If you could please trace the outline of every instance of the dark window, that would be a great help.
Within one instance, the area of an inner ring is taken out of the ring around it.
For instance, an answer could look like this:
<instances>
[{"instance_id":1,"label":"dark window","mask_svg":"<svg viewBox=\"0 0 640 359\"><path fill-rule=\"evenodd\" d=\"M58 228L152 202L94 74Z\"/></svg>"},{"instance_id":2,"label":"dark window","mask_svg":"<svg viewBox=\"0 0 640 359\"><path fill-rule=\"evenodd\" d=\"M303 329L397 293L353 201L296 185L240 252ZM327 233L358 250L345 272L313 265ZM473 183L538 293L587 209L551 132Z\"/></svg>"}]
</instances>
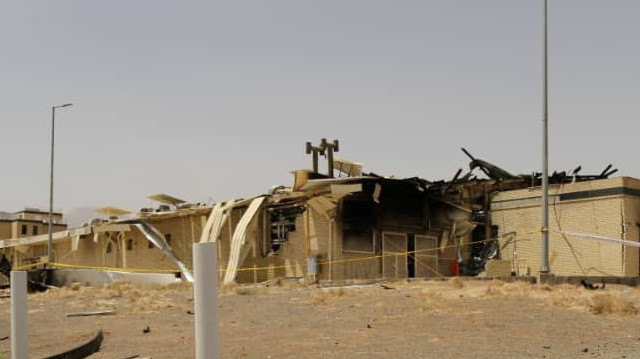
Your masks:
<instances>
[{"instance_id":1,"label":"dark window","mask_svg":"<svg viewBox=\"0 0 640 359\"><path fill-rule=\"evenodd\" d=\"M148 248L151 249L155 247L153 243L150 241L148 241L147 244L148 244Z\"/></svg>"},{"instance_id":2,"label":"dark window","mask_svg":"<svg viewBox=\"0 0 640 359\"><path fill-rule=\"evenodd\" d=\"M111 242L108 242L106 248L106 253L111 253L112 249L112 245Z\"/></svg>"},{"instance_id":3,"label":"dark window","mask_svg":"<svg viewBox=\"0 0 640 359\"><path fill-rule=\"evenodd\" d=\"M39 226L35 225L33 227L33 235L38 235L38 227Z\"/></svg>"},{"instance_id":4,"label":"dark window","mask_svg":"<svg viewBox=\"0 0 640 359\"><path fill-rule=\"evenodd\" d=\"M126 243L126 249L129 250L133 250L133 248L134 244L133 239L128 239Z\"/></svg>"},{"instance_id":5,"label":"dark window","mask_svg":"<svg viewBox=\"0 0 640 359\"><path fill-rule=\"evenodd\" d=\"M168 245L171 245L172 238L171 234L165 234L165 240Z\"/></svg>"},{"instance_id":6,"label":"dark window","mask_svg":"<svg viewBox=\"0 0 640 359\"><path fill-rule=\"evenodd\" d=\"M373 233L368 230L364 231L345 229L343 232L343 250L346 251L364 252L369 253L374 253L374 248Z\"/></svg>"},{"instance_id":7,"label":"dark window","mask_svg":"<svg viewBox=\"0 0 640 359\"><path fill-rule=\"evenodd\" d=\"M26 235L27 233L27 225L22 225L21 228L21 233L22 235Z\"/></svg>"}]
</instances>

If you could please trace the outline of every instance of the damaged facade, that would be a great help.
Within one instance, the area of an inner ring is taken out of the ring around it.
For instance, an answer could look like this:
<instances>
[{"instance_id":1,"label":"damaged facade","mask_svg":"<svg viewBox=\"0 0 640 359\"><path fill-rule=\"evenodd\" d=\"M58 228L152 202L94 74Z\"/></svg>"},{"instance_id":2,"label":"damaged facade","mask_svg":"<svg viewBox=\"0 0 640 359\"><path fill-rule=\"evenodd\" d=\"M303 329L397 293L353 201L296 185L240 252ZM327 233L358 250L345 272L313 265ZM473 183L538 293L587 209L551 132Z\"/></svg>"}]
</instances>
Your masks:
<instances>
[{"instance_id":1,"label":"damaged facade","mask_svg":"<svg viewBox=\"0 0 640 359\"><path fill-rule=\"evenodd\" d=\"M190 280L191 247L194 242L212 241L218 244L220 279L223 283L256 283L286 277L333 281L356 279L393 279L472 275L500 276L536 274L540 264L540 174L514 175L464 151L471 159L469 172L458 171L452 180L432 182L419 178L397 179L362 172L362 165L332 157L339 149L339 143L322 140L317 147L307 143L306 152L313 157L313 169L294 171L294 184L290 187L281 186L254 198L220 202L212 206L190 205L171 196L159 195L152 198L162 203L158 209L146 209L132 216L113 218L54 234L54 262L77 267L151 271L173 271ZM558 275L638 276L638 248L565 237L558 231L567 230L638 241L640 217L640 181L629 178L607 178L614 172L607 169L599 175L581 176L578 168L571 173L553 173L550 212L556 224L551 235L551 270ZM0 251L17 266L33 263L46 253L46 235L0 241ZM328 171L325 175L318 171L318 158L326 155Z\"/></svg>"}]
</instances>

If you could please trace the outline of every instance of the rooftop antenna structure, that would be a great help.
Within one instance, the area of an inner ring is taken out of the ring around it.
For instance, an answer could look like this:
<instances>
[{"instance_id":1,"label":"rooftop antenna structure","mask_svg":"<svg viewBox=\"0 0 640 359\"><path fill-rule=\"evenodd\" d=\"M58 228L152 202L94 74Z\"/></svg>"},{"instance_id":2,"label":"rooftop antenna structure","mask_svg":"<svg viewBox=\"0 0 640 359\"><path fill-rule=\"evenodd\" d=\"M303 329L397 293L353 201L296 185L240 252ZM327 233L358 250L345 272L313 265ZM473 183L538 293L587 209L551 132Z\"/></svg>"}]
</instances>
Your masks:
<instances>
[{"instance_id":1,"label":"rooftop antenna structure","mask_svg":"<svg viewBox=\"0 0 640 359\"><path fill-rule=\"evenodd\" d=\"M318 173L318 154L324 155L326 149L320 146L313 146L311 142L306 142L306 154L312 154L313 164L313 171L314 173Z\"/></svg>"},{"instance_id":2,"label":"rooftop antenna structure","mask_svg":"<svg viewBox=\"0 0 640 359\"><path fill-rule=\"evenodd\" d=\"M311 142L306 142L306 154L312 154L313 162L313 172L318 174L318 154L326 156L328 163L328 177L333 178L334 167L333 156L334 152L339 152L339 140L333 140L332 142L328 142L326 138L322 138L318 146L313 146Z\"/></svg>"},{"instance_id":3,"label":"rooftop antenna structure","mask_svg":"<svg viewBox=\"0 0 640 359\"><path fill-rule=\"evenodd\" d=\"M334 177L334 170L333 153L339 151L339 141L335 138L332 143L327 142L326 138L322 138L321 141L320 147L326 149L326 155L328 163L328 176L332 178Z\"/></svg>"},{"instance_id":4,"label":"rooftop antenna structure","mask_svg":"<svg viewBox=\"0 0 640 359\"><path fill-rule=\"evenodd\" d=\"M548 152L548 76L547 61L548 63L547 46L547 0L543 0L543 84L542 88L543 92L542 101L542 184L541 193L542 199L541 203L542 215L541 240L541 251L542 256L540 274L546 274L550 273L549 262L549 211L548 207L549 199Z\"/></svg>"}]
</instances>

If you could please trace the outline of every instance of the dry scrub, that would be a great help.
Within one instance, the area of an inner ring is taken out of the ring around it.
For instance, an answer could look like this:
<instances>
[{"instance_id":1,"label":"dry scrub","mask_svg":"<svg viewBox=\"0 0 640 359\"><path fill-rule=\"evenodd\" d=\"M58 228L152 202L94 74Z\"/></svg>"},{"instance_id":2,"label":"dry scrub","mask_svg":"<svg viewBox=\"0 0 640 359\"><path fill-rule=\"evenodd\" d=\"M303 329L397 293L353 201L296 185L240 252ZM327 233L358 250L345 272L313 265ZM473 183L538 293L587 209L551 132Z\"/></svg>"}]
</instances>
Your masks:
<instances>
[{"instance_id":1,"label":"dry scrub","mask_svg":"<svg viewBox=\"0 0 640 359\"><path fill-rule=\"evenodd\" d=\"M463 289L465 286L465 282L459 277L454 277L454 278L450 280L450 281L456 289Z\"/></svg>"},{"instance_id":2,"label":"dry scrub","mask_svg":"<svg viewBox=\"0 0 640 359\"><path fill-rule=\"evenodd\" d=\"M638 297L636 296L627 295L624 293L618 292L616 293L603 293L594 295L591 299L590 311L595 314L607 314L630 315L637 315L639 310L638 305Z\"/></svg>"},{"instance_id":3,"label":"dry scrub","mask_svg":"<svg viewBox=\"0 0 640 359\"><path fill-rule=\"evenodd\" d=\"M59 299L64 299L67 305L72 308L76 308L96 310L114 310L117 308L121 313L124 309L130 313L146 313L157 312L164 308L169 308L174 306L173 302L167 297L174 290L184 290L184 287L175 287L143 286L135 285L128 282L115 282L99 287L84 286L80 283L74 283L66 287L56 288L52 288L42 293L37 293L32 295L33 298L40 301L45 301L56 298Z\"/></svg>"},{"instance_id":4,"label":"dry scrub","mask_svg":"<svg viewBox=\"0 0 640 359\"><path fill-rule=\"evenodd\" d=\"M435 312L443 306L444 299L441 294L434 290L430 289L426 289L421 292L418 301L418 308L420 312L431 313Z\"/></svg>"},{"instance_id":5,"label":"dry scrub","mask_svg":"<svg viewBox=\"0 0 640 359\"><path fill-rule=\"evenodd\" d=\"M522 282L506 283L499 281L494 281L486 288L485 297L513 297L522 300L542 300L550 305L605 315L637 315L640 311L640 291L628 287L610 286L603 290L588 290L580 286L565 284L556 285L542 284L530 284Z\"/></svg>"},{"instance_id":6,"label":"dry scrub","mask_svg":"<svg viewBox=\"0 0 640 359\"><path fill-rule=\"evenodd\" d=\"M310 296L310 303L314 305L318 305L323 306L331 305L334 301L341 297L344 297L347 293L344 288L331 288L333 289L328 289L313 291Z\"/></svg>"},{"instance_id":7,"label":"dry scrub","mask_svg":"<svg viewBox=\"0 0 640 359\"><path fill-rule=\"evenodd\" d=\"M389 289L405 291L416 300L416 307L419 312L430 313L446 310L447 303L452 303L461 298L493 299L502 298L514 300L535 300L554 306L601 315L615 315L628 316L640 314L640 290L627 287L611 285L602 290L588 290L580 286L565 284L558 285L540 284L532 284L517 281L508 283L497 280L488 283L458 278L452 278L444 285L440 282L416 282L412 283L396 282ZM155 312L178 305L185 305L189 303L175 303L170 299L178 293L192 292L191 284L173 284L162 287L158 286L142 286L124 282L116 282L100 287L91 287L76 283L65 287L31 295L34 299L44 301L54 298L63 299L70 308L88 310L105 310L116 309L122 313L144 313ZM283 287L283 283L272 283L268 286L242 286L234 285L226 286L221 289L221 294L242 296L273 293L271 291L301 290L308 289L310 294L301 301L317 306L330 306L345 295L356 295L362 290L349 290L343 287L327 289L315 289L295 283ZM377 288L367 288L361 291L377 290ZM410 293L415 290L419 292Z\"/></svg>"}]
</instances>

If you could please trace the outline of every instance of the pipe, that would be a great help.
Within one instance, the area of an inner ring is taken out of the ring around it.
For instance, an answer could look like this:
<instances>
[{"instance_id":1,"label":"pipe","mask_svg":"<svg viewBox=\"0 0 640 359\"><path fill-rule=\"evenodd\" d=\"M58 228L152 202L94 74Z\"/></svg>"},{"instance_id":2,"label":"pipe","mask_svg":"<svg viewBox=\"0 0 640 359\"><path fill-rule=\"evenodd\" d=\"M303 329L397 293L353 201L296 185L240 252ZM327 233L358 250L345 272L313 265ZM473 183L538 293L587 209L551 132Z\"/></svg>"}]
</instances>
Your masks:
<instances>
[{"instance_id":1,"label":"pipe","mask_svg":"<svg viewBox=\"0 0 640 359\"><path fill-rule=\"evenodd\" d=\"M27 271L12 271L10 275L11 277L11 359L28 359L28 331L27 278Z\"/></svg>"},{"instance_id":2,"label":"pipe","mask_svg":"<svg viewBox=\"0 0 640 359\"><path fill-rule=\"evenodd\" d=\"M328 280L330 281L333 279L332 272L333 253L334 231L334 218L331 218L329 222L329 233L328 248L327 252L328 266Z\"/></svg>"},{"instance_id":3,"label":"pipe","mask_svg":"<svg viewBox=\"0 0 640 359\"><path fill-rule=\"evenodd\" d=\"M333 178L334 176L334 170L333 155L333 151L334 153L333 147L329 146L328 149L327 153L328 169L328 177Z\"/></svg>"},{"instance_id":4,"label":"pipe","mask_svg":"<svg viewBox=\"0 0 640 359\"><path fill-rule=\"evenodd\" d=\"M132 222L131 225L135 226L149 241L159 249L168 257L174 261L188 282L193 282L193 277L184 263L176 256L171 247L166 241L162 233L154 226L147 222L142 221L140 222Z\"/></svg>"},{"instance_id":5,"label":"pipe","mask_svg":"<svg viewBox=\"0 0 640 359\"><path fill-rule=\"evenodd\" d=\"M218 314L218 302L217 291L218 285L217 262L217 243L211 242L195 243L193 247L194 279L194 296L195 324L195 331L196 359L220 359L220 353L218 329L219 325Z\"/></svg>"}]
</instances>

